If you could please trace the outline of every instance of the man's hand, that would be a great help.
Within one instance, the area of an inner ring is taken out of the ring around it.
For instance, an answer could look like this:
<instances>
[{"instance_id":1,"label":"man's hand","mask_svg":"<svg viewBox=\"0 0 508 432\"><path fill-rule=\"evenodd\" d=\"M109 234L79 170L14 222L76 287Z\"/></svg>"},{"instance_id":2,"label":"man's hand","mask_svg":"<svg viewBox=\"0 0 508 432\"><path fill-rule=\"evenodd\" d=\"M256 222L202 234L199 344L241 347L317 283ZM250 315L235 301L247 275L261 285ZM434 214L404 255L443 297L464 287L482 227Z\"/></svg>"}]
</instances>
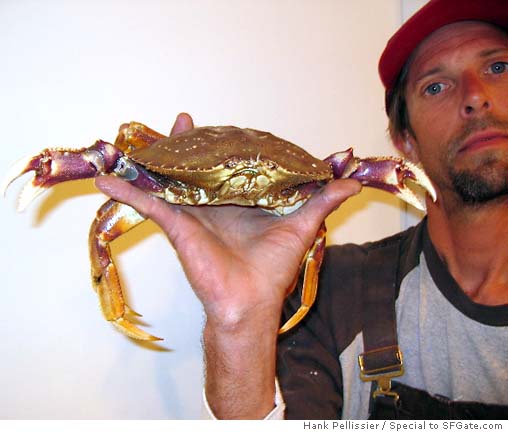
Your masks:
<instances>
[{"instance_id":1,"label":"man's hand","mask_svg":"<svg viewBox=\"0 0 508 432\"><path fill-rule=\"evenodd\" d=\"M234 206L185 206L171 205L134 187L126 182L114 177L104 176L96 179L96 186L112 198L134 207L144 216L151 219L161 227L176 250L190 284L203 305L207 318L204 336L207 365L207 393L210 403L216 414L225 417L258 417L269 412L273 404L273 391L275 372L275 346L283 300L297 275L302 257L312 244L322 221L346 199L360 190L360 183L350 180L334 181L317 193L300 209L291 215L280 217L269 214L260 209ZM172 134L183 132L193 127L192 119L186 114L179 114L173 127ZM209 363L221 363L220 368Z\"/></svg>"}]
</instances>

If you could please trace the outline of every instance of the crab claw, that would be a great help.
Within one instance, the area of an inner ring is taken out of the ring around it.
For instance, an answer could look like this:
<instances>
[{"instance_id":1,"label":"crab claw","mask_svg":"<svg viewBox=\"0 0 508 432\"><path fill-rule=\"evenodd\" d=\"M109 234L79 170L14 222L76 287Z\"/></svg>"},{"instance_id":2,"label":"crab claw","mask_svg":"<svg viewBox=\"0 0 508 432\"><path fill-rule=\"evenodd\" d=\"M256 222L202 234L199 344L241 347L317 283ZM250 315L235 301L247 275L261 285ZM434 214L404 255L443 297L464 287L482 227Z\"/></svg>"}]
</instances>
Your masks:
<instances>
[{"instance_id":1,"label":"crab claw","mask_svg":"<svg viewBox=\"0 0 508 432\"><path fill-rule=\"evenodd\" d=\"M433 201L436 201L436 193L432 184L423 170L414 164L401 158L393 157L371 157L362 159L353 156L352 148L348 150L334 154L325 159L331 164L333 172L335 178L350 178L358 180L364 185L390 192L409 204L420 210L425 210L425 203L405 184L406 180L410 180L419 185L428 192Z\"/></svg>"},{"instance_id":2,"label":"crab claw","mask_svg":"<svg viewBox=\"0 0 508 432\"><path fill-rule=\"evenodd\" d=\"M77 150L55 149L47 149L34 156L23 158L10 168L1 185L3 195L11 183L19 177L34 170L35 175L33 179L25 185L19 197L17 207L18 211L23 211L33 199L52 186L65 181L94 177L102 173L110 172L122 153L111 144L98 140L92 147Z\"/></svg>"},{"instance_id":3,"label":"crab claw","mask_svg":"<svg viewBox=\"0 0 508 432\"><path fill-rule=\"evenodd\" d=\"M37 157L25 157L11 166L1 182L0 189L4 197L5 197L8 186L19 177L32 170L33 160ZM31 195L33 199L45 190L41 187L30 183L27 183L20 194L17 207L20 212L26 207L27 195Z\"/></svg>"}]
</instances>

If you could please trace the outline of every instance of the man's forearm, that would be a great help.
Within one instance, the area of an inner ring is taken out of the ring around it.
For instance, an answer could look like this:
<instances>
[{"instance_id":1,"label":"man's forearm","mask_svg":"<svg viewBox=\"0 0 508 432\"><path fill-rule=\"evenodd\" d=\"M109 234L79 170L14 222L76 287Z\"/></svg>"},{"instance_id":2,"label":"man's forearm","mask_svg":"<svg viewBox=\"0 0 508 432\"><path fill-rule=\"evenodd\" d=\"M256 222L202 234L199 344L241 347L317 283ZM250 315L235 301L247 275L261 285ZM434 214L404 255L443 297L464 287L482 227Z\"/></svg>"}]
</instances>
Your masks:
<instances>
[{"instance_id":1,"label":"man's forearm","mask_svg":"<svg viewBox=\"0 0 508 432\"><path fill-rule=\"evenodd\" d=\"M225 331L209 323L205 327L203 335L206 371L206 377L205 390L208 403L215 416L220 419L263 419L274 407L276 347L278 322L272 319L259 321L255 325Z\"/></svg>"}]
</instances>

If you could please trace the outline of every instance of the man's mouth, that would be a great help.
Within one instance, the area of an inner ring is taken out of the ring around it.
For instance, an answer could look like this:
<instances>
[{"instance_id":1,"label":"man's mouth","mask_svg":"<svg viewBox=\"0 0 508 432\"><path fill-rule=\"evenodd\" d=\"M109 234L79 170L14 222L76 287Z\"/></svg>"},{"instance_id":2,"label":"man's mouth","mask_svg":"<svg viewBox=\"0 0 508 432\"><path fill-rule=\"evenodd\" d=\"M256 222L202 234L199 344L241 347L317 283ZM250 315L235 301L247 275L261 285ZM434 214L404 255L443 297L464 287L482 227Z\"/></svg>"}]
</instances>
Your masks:
<instances>
[{"instance_id":1,"label":"man's mouth","mask_svg":"<svg viewBox=\"0 0 508 432\"><path fill-rule=\"evenodd\" d=\"M486 147L501 145L504 145L508 147L508 133L502 131L490 130L486 130L476 133L475 133L468 138L461 147L459 151L460 153L468 151L473 151L485 148Z\"/></svg>"}]
</instances>

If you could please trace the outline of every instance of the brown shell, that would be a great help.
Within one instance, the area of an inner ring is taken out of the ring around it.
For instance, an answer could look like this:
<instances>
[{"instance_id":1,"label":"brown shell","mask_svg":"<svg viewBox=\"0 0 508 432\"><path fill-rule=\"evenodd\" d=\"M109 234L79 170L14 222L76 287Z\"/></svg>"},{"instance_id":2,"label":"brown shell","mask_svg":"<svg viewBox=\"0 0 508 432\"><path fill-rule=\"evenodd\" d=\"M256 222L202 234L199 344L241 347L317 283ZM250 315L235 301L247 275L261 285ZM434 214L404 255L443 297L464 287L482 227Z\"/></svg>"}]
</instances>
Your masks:
<instances>
[{"instance_id":1,"label":"brown shell","mask_svg":"<svg viewBox=\"0 0 508 432\"><path fill-rule=\"evenodd\" d=\"M243 129L232 126L217 126L196 128L173 137L164 138L145 148L132 151L128 156L135 162L154 172L183 181L194 183L206 182L207 172L216 174L224 168L225 164L230 160L258 160L271 161L284 171L285 183L297 184L310 181L330 179L331 171L329 164L314 157L296 145L268 133L251 129Z\"/></svg>"}]
</instances>

